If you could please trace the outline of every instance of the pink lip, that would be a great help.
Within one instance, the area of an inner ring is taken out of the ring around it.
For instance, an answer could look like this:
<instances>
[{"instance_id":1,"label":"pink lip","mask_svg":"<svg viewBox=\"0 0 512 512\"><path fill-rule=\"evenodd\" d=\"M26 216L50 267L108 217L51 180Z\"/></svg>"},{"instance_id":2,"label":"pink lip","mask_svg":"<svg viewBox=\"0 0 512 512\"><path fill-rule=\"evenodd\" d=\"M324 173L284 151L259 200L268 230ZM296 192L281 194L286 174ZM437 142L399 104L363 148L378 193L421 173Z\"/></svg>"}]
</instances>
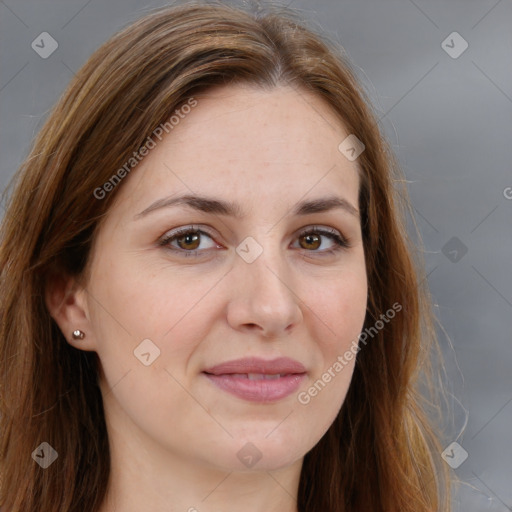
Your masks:
<instances>
[{"instance_id":1,"label":"pink lip","mask_svg":"<svg viewBox=\"0 0 512 512\"><path fill-rule=\"evenodd\" d=\"M305 373L306 369L302 364L295 360L285 357L278 358L270 360L254 357L242 358L222 363L204 370L204 372L215 375L249 373L272 374L282 374Z\"/></svg>"},{"instance_id":2,"label":"pink lip","mask_svg":"<svg viewBox=\"0 0 512 512\"><path fill-rule=\"evenodd\" d=\"M245 400L256 402L272 402L284 398L297 390L306 375L306 368L300 363L292 359L283 357L272 360L266 360L254 357L234 360L208 368L203 372L213 384L226 391ZM251 380L239 374L252 374L273 375L280 374L280 378Z\"/></svg>"}]
</instances>

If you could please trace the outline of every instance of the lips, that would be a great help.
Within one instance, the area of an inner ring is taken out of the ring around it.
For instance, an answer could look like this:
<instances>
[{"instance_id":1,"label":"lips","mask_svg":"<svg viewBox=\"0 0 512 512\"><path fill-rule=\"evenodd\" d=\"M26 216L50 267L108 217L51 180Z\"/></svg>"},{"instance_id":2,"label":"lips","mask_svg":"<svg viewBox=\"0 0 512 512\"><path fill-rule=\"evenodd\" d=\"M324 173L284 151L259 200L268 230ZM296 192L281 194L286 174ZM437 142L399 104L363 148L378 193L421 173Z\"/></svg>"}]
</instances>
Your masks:
<instances>
[{"instance_id":1,"label":"lips","mask_svg":"<svg viewBox=\"0 0 512 512\"><path fill-rule=\"evenodd\" d=\"M219 388L245 400L256 402L273 402L286 397L295 391L306 376L306 368L299 362L289 358L283 357L272 360L266 360L258 358L243 358L219 364L202 371L210 381Z\"/></svg>"},{"instance_id":2,"label":"lips","mask_svg":"<svg viewBox=\"0 0 512 512\"><path fill-rule=\"evenodd\" d=\"M252 357L234 360L223 363L204 370L207 373L215 375L232 374L250 374L273 375L279 374L283 375L290 374L300 374L306 372L306 368L299 362L290 358L284 357L278 358L271 360L265 360L260 358Z\"/></svg>"}]
</instances>

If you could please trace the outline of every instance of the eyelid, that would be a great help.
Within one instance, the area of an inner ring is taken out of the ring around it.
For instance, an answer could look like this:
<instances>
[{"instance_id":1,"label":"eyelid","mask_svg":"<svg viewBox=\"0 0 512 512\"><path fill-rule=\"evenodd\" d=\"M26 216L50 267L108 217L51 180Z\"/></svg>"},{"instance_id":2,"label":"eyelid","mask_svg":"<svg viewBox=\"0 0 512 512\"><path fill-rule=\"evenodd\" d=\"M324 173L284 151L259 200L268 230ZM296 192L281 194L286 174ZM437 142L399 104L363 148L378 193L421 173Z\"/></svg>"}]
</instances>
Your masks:
<instances>
[{"instance_id":1,"label":"eyelid","mask_svg":"<svg viewBox=\"0 0 512 512\"><path fill-rule=\"evenodd\" d=\"M344 235L338 230L334 228L320 225L311 225L303 228L297 233L297 236L301 236L308 233L312 232L316 232L321 234L330 235L334 235L338 236L343 239L345 239Z\"/></svg>"},{"instance_id":2,"label":"eyelid","mask_svg":"<svg viewBox=\"0 0 512 512\"><path fill-rule=\"evenodd\" d=\"M169 230L162 236L160 240L164 239L168 239L182 234L186 234L190 232L200 232L207 235L212 238L215 236L209 231L209 227L203 225L195 224L190 225L182 226Z\"/></svg>"}]
</instances>

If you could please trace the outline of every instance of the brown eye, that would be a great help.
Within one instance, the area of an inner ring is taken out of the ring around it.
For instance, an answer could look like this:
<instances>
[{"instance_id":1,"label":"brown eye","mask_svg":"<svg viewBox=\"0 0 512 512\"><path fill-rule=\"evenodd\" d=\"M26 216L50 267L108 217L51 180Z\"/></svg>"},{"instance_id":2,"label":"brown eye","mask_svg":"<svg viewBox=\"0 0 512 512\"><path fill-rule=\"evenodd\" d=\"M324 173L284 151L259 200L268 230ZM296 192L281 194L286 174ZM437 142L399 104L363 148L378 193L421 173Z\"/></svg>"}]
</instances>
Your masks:
<instances>
[{"instance_id":1,"label":"brown eye","mask_svg":"<svg viewBox=\"0 0 512 512\"><path fill-rule=\"evenodd\" d=\"M177 244L180 248L186 250L193 250L197 249L200 244L200 240L201 236L198 232L190 232L175 239Z\"/></svg>"},{"instance_id":2,"label":"brown eye","mask_svg":"<svg viewBox=\"0 0 512 512\"><path fill-rule=\"evenodd\" d=\"M177 229L167 234L159 241L159 245L169 248L176 254L187 256L193 255L195 256L199 256L211 249L220 248L222 247L216 244L212 236L201 229L192 226Z\"/></svg>"},{"instance_id":3,"label":"brown eye","mask_svg":"<svg viewBox=\"0 0 512 512\"><path fill-rule=\"evenodd\" d=\"M300 237L300 244L302 248L310 250L315 250L319 248L321 244L321 237L317 234L305 234Z\"/></svg>"},{"instance_id":4,"label":"brown eye","mask_svg":"<svg viewBox=\"0 0 512 512\"><path fill-rule=\"evenodd\" d=\"M350 247L348 240L336 230L317 227L316 226L300 232L296 239L296 248L305 250L307 253L320 256L333 254L339 250L346 249Z\"/></svg>"}]
</instances>

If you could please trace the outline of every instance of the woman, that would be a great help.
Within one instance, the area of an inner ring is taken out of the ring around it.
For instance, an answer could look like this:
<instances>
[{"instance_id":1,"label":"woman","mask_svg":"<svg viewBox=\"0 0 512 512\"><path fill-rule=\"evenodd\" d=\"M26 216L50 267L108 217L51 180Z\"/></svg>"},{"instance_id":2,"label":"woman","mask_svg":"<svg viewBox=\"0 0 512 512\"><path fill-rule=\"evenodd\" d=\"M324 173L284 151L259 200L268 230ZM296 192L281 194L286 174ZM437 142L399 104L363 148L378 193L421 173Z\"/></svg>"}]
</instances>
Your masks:
<instances>
[{"instance_id":1,"label":"woman","mask_svg":"<svg viewBox=\"0 0 512 512\"><path fill-rule=\"evenodd\" d=\"M402 511L448 511L447 479L435 431L424 411L418 386L429 373L429 349L435 347L427 294L420 285L402 219L405 194L395 195L394 185L400 177L395 160L379 131L368 101L341 51L305 27L290 11L249 12L222 4L189 3L160 10L127 27L96 51L74 79L45 124L17 178L2 224L1 428L1 506L10 512L171 510Z\"/></svg>"}]
</instances>

